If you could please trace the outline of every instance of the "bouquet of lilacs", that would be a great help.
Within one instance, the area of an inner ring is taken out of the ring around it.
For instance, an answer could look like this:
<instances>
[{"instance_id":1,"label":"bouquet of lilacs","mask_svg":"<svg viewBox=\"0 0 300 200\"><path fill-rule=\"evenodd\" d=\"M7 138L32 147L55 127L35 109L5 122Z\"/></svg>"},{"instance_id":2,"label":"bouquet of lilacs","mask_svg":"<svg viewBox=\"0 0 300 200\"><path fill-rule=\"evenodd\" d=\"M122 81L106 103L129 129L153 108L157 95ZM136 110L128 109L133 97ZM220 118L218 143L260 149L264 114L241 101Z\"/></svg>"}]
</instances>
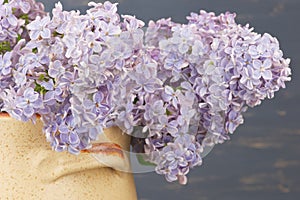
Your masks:
<instances>
[{"instance_id":1,"label":"bouquet of lilacs","mask_svg":"<svg viewBox=\"0 0 300 200\"><path fill-rule=\"evenodd\" d=\"M9 113L12 117L24 121L34 121L39 115L44 124L43 130L53 149L57 151L66 151L78 155L81 151L91 148L92 144L105 129L117 125L126 133L132 136L132 150L147 155L146 160L156 165L156 172L165 176L168 181L178 181L182 184L186 183L189 169L202 164L201 153L205 147L224 142L243 121L242 113L248 108L260 104L261 100L273 97L274 92L285 86L285 81L290 81L289 59L284 59L277 40L268 34L259 35L248 26L241 26L234 21L235 14L226 13L218 16L201 10L199 14L192 13L187 24L179 24L167 19L149 22L147 30L143 31L144 22L128 15L120 16L117 12L117 5L109 2L101 3L90 2L85 15L77 11L64 11L61 4L57 3L52 12L52 16L43 12L42 5L31 0L16 0L6 1L0 0L0 45L0 88L1 110Z\"/></svg>"}]
</instances>

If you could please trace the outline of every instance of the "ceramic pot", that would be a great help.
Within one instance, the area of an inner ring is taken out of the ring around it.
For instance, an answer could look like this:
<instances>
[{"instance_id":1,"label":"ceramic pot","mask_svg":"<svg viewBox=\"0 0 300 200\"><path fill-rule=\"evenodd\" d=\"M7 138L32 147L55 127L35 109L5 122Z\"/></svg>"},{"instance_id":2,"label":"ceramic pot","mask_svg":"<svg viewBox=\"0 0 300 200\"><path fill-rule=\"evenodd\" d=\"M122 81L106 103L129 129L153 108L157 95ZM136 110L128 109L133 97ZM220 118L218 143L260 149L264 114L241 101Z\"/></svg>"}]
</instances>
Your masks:
<instances>
[{"instance_id":1,"label":"ceramic pot","mask_svg":"<svg viewBox=\"0 0 300 200\"><path fill-rule=\"evenodd\" d=\"M83 152L77 156L64 152L59 153L52 150L42 131L42 123L39 119L35 125L30 122L24 123L11 118L6 114L1 113L0 116L0 162L0 199L42 199L49 200L62 199L109 200L133 200L137 199L133 175L119 170L113 169L122 166L128 169L129 164L128 159L123 154L122 149L129 150L130 138L126 135L122 134L121 130L115 127L105 130L106 137L109 138L109 142L95 144L91 150ZM99 163L90 153L97 153L99 157L103 158L104 163Z\"/></svg>"}]
</instances>

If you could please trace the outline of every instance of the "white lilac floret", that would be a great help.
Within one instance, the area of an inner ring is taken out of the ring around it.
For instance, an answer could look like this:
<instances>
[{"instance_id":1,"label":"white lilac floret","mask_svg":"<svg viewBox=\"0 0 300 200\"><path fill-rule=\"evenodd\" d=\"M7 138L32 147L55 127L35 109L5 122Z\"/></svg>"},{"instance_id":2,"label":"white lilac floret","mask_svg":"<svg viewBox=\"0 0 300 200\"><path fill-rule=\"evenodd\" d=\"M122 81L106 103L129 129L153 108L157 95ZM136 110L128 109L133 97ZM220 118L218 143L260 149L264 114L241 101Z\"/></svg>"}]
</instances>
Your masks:
<instances>
[{"instance_id":1,"label":"white lilac floret","mask_svg":"<svg viewBox=\"0 0 300 200\"><path fill-rule=\"evenodd\" d=\"M52 17L39 10L43 6L30 0L4 2L0 0L1 32L6 34L0 37L1 46L0 57L0 80L1 110L22 121L34 120L39 115L44 123L44 132L53 149L57 151L68 151L73 154L79 154L81 150L88 149L106 127L117 126L133 137L133 151L146 153L148 160L156 165L156 172L165 176L168 181L178 180L182 185L186 183L189 169L202 164L201 152L203 148L226 141L239 125L243 123L242 113L249 107L257 106L264 98L272 98L278 89L285 87L285 82L290 80L289 59L284 59L277 40L268 34L258 35L248 25L242 26L234 22L235 14L227 13L218 16L201 10L199 14L192 13L187 24L174 23L169 19L161 19L156 22L150 21L145 34L142 29L144 23L132 16L126 15L120 16L117 12L117 5L109 2L101 3L88 3L91 7L85 14L75 11L64 11L61 4L57 3L52 12Z\"/></svg>"}]
</instances>

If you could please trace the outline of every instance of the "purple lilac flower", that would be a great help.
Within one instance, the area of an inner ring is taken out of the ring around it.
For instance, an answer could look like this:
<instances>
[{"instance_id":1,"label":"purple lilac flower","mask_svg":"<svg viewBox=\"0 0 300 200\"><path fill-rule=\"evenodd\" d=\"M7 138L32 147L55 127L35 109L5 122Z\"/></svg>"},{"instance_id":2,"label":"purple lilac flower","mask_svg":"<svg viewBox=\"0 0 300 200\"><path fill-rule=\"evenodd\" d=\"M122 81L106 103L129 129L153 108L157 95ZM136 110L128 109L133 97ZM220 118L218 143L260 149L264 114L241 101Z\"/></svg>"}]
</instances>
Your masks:
<instances>
[{"instance_id":1,"label":"purple lilac flower","mask_svg":"<svg viewBox=\"0 0 300 200\"><path fill-rule=\"evenodd\" d=\"M23 96L16 99L16 107L21 109L23 114L24 115L29 119L33 114L37 112L36 109L42 108L43 104L41 98L40 98L38 93L33 90L33 88L29 87L24 92Z\"/></svg>"},{"instance_id":2,"label":"purple lilac flower","mask_svg":"<svg viewBox=\"0 0 300 200\"><path fill-rule=\"evenodd\" d=\"M0 93L5 93L6 89L15 87L15 82L24 83L25 77L18 72L15 72L17 66L19 61L20 54L20 50L29 39L28 31L24 26L34 20L36 16L45 16L44 8L42 4L38 3L33 0L15 0L6 2L1 0L0 7L0 17L1 21L0 26L0 54L1 60L0 64L1 68L0 77L1 84L0 85ZM1 98L0 103L1 104L0 109L1 109L6 105L1 103L3 101ZM14 77L18 77L19 81L14 82Z\"/></svg>"},{"instance_id":3,"label":"purple lilac flower","mask_svg":"<svg viewBox=\"0 0 300 200\"><path fill-rule=\"evenodd\" d=\"M0 55L0 74L3 76L7 76L11 71L11 64L12 66L11 58L11 54L12 56L11 52L7 52L3 55L4 56Z\"/></svg>"},{"instance_id":4,"label":"purple lilac flower","mask_svg":"<svg viewBox=\"0 0 300 200\"><path fill-rule=\"evenodd\" d=\"M241 26L234 21L235 14L227 13L217 16L211 12L192 13L187 24L174 23L169 19L162 19L155 22L150 20L146 33L142 29L144 22L129 15L120 16L117 12L117 5L109 2L99 3L89 2L91 8L83 15L78 11L64 11L60 3L56 4L51 17L43 11L43 5L32 0L16 0L5 3L0 0L0 45L0 108L19 120L35 120L36 115L40 115L44 123L44 134L55 151L67 151L76 155L92 146L92 141L96 140L103 130L112 126L118 126L134 138L132 144L135 150L146 153L148 160L156 165L156 172L165 176L168 181L178 181L182 184L187 184L187 175L190 169L202 163L201 153L204 147L227 141L230 135L243 121L242 113L248 108L260 104L263 99L273 97L274 93L285 86L285 82L290 80L291 71L289 67L290 59L284 59L277 39L268 34L256 34L249 25Z\"/></svg>"},{"instance_id":5,"label":"purple lilac flower","mask_svg":"<svg viewBox=\"0 0 300 200\"><path fill-rule=\"evenodd\" d=\"M161 116L159 124L165 127L176 120L178 130L184 134L196 136L196 140L203 147L213 145L217 143L222 143L229 138L228 134L233 132L243 121L242 114L248 106L258 105L262 99L273 96L273 93L279 89L273 79L280 81L282 79L289 80L290 71L287 65L289 59L283 59L277 40L266 33L262 36L255 33L247 26L242 27L234 22L235 14L226 13L219 16L201 10L199 14L192 13L188 18L189 23L185 25L167 23L171 26L161 26L161 21L150 23L146 35L149 48L154 48L153 52L157 52L153 58L158 64L158 74L164 74L167 70L171 76L161 76L164 80L173 84L171 88L168 84L164 85L161 97L167 109L169 118ZM169 149L171 145L181 137L170 133L164 128L159 133L152 135L150 133L151 138L147 138L145 147L150 156L150 160L158 165L157 172L166 175L167 180L172 181L179 179L180 166L174 167L175 159L178 155ZM178 82L186 82L191 83L191 88L177 91L182 96L189 94L196 94L188 98L175 98L174 88L178 87ZM175 138L167 144L168 148L162 148L165 144L161 146L156 142L166 134ZM155 41L150 35L166 33L159 41ZM158 162L157 159L162 157L161 153L164 152L171 159ZM155 117L151 117L152 124L156 124ZM286 74L279 79L278 72ZM177 104L181 109L177 109L173 104ZM150 107L146 108L145 113L149 112ZM192 101L185 101L192 98ZM149 116L145 115L148 121ZM166 106L171 104L173 107ZM194 113L189 112L194 110Z\"/></svg>"},{"instance_id":6,"label":"purple lilac flower","mask_svg":"<svg viewBox=\"0 0 300 200\"><path fill-rule=\"evenodd\" d=\"M77 12L71 11L63 11L62 6L58 3L53 11L53 19L48 16L39 17L26 25L31 41L23 45L19 55L18 63L14 64L12 80L13 78L17 87L8 89L19 91L20 95L15 101L17 105L18 111L13 111L18 118L27 120L36 114L40 114L45 124L44 131L54 150L61 151L65 150L77 154L82 150L91 146L90 142L97 139L98 135L102 133L104 128L114 125L105 123L114 119L114 115L110 116L117 104L112 101L112 91L118 91L116 86L119 82L119 77L124 77L126 68L131 69L132 59L142 46L143 31L139 28L144 24L134 17L124 16L124 22L120 22L120 18L116 11L116 5L107 2L103 4L93 4L87 15L81 15ZM150 81L144 87L146 91L154 91L155 83ZM66 133L66 127L73 127L71 132ZM25 90L25 84L29 89ZM5 67L10 63L6 62Z\"/></svg>"},{"instance_id":7,"label":"purple lilac flower","mask_svg":"<svg viewBox=\"0 0 300 200\"><path fill-rule=\"evenodd\" d=\"M167 181L174 181L179 180L179 183L186 184L187 180L186 176L189 171L189 168L193 168L193 167L201 164L202 160L200 156L200 152L202 151L200 144L194 141L194 137L188 134L178 137L173 143L169 143L159 151L154 151L160 155L155 157L156 161L154 162L157 164L156 169L157 173L165 175Z\"/></svg>"},{"instance_id":8,"label":"purple lilac flower","mask_svg":"<svg viewBox=\"0 0 300 200\"><path fill-rule=\"evenodd\" d=\"M32 40L36 40L40 37L44 39L49 39L50 37L50 29L46 27L50 21L50 17L49 16L45 17L42 19L38 16L36 20L30 23L27 27L27 28L31 30L29 34L29 35Z\"/></svg>"}]
</instances>

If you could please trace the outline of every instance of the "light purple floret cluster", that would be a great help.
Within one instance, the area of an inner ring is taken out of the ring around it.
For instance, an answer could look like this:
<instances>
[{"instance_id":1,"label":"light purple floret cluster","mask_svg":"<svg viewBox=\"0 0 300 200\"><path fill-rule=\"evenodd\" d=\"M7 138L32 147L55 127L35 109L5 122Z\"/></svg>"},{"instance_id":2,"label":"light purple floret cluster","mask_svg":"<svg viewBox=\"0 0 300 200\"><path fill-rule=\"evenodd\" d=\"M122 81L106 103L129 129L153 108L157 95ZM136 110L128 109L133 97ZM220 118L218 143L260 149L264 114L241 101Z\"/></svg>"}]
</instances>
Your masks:
<instances>
[{"instance_id":1,"label":"light purple floret cluster","mask_svg":"<svg viewBox=\"0 0 300 200\"><path fill-rule=\"evenodd\" d=\"M235 14L227 13L218 16L201 10L199 14L192 13L187 24L174 23L169 19L161 19L156 22L150 21L147 30L143 31L144 22L126 14L121 16L117 12L117 4L108 3L89 3L90 8L84 15L76 11L64 11L61 4L57 3L52 12L52 17L36 11L32 11L35 20L27 24L18 25L14 22L22 19L13 8L25 3L35 9L33 1L10 1L6 3L0 0L1 31L0 42L9 41L10 49L1 48L0 61L0 93L2 101L1 108L12 116L23 121L34 120L38 114L44 123L44 133L55 151L68 151L73 154L79 154L81 150L90 148L91 144L106 127L117 126L133 137L133 150L145 153L150 161L156 165L156 172L165 176L168 181L178 181L182 184L186 183L189 169L202 164L201 153L205 147L224 142L229 139L229 135L243 122L242 114L247 108L260 104L263 99L273 97L275 92L285 87L285 82L290 80L289 59L284 59L277 40L268 34L258 35L248 25L242 26L234 22ZM12 26L18 35L9 34ZM27 8L17 12L29 13ZM2 41L2 32L8 33ZM23 31L28 35L22 36Z\"/></svg>"},{"instance_id":2,"label":"light purple floret cluster","mask_svg":"<svg viewBox=\"0 0 300 200\"><path fill-rule=\"evenodd\" d=\"M34 20L38 16L42 17L46 15L43 4L36 2L33 0L0 0L0 20L1 18L0 25L0 91L2 92L4 89L15 86L14 80L12 78L12 74L14 66L18 61L19 56L18 52L22 44L30 40L26 26L28 24ZM0 97L0 108L4 107L3 106L3 101Z\"/></svg>"}]
</instances>

